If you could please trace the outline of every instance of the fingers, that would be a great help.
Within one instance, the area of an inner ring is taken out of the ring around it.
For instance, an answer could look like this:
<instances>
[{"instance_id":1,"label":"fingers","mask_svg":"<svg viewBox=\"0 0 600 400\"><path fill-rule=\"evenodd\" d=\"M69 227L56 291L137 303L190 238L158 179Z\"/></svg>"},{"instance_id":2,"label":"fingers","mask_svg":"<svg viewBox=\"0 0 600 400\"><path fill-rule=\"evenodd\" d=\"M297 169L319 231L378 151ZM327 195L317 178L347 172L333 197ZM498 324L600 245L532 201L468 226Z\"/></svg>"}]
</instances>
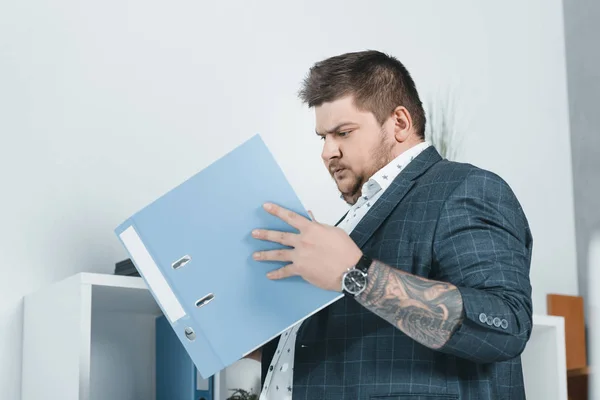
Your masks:
<instances>
[{"instance_id":1,"label":"fingers","mask_svg":"<svg viewBox=\"0 0 600 400\"><path fill-rule=\"evenodd\" d=\"M265 240L278 243L287 246L292 247L296 244L297 240L297 235L293 233L257 229L252 232L252 236L258 239Z\"/></svg>"},{"instance_id":2,"label":"fingers","mask_svg":"<svg viewBox=\"0 0 600 400\"><path fill-rule=\"evenodd\" d=\"M309 210L308 212L313 222L314 220L316 223L316 218L315 218L313 213L311 213L313 212Z\"/></svg>"},{"instance_id":3,"label":"fingers","mask_svg":"<svg viewBox=\"0 0 600 400\"><path fill-rule=\"evenodd\" d=\"M293 276L298 274L295 267L292 263L291 257L292 255L292 250L280 249L276 250L257 252L253 254L254 259L261 261L277 261L290 262L286 266L270 272L267 274L267 278L274 280L282 279Z\"/></svg>"},{"instance_id":4,"label":"fingers","mask_svg":"<svg viewBox=\"0 0 600 400\"><path fill-rule=\"evenodd\" d=\"M267 277L274 280L283 279L293 276L297 275L296 269L295 269L293 264L289 264L285 266L276 270L272 271L267 274Z\"/></svg>"},{"instance_id":5,"label":"fingers","mask_svg":"<svg viewBox=\"0 0 600 400\"><path fill-rule=\"evenodd\" d=\"M271 214L281 219L288 224L296 229L301 230L312 222L310 220L292 211L271 203L266 203L264 206L265 210Z\"/></svg>"},{"instance_id":6,"label":"fingers","mask_svg":"<svg viewBox=\"0 0 600 400\"><path fill-rule=\"evenodd\" d=\"M267 274L267 278L276 280L298 275L297 269L292 261L293 249L276 249L278 250L260 251L253 254L253 259L261 261L278 261L290 263L279 269L272 271ZM267 203L263 206L266 211L282 220L299 231L314 223L314 215L309 211L311 219L305 217L292 211L271 203ZM296 247L299 235L294 233L256 229L252 233L252 237L278 243L292 248Z\"/></svg>"},{"instance_id":7,"label":"fingers","mask_svg":"<svg viewBox=\"0 0 600 400\"><path fill-rule=\"evenodd\" d=\"M261 261L275 261L292 262L292 250L284 249L276 249L278 250L263 251L255 252L253 255L253 259Z\"/></svg>"}]
</instances>

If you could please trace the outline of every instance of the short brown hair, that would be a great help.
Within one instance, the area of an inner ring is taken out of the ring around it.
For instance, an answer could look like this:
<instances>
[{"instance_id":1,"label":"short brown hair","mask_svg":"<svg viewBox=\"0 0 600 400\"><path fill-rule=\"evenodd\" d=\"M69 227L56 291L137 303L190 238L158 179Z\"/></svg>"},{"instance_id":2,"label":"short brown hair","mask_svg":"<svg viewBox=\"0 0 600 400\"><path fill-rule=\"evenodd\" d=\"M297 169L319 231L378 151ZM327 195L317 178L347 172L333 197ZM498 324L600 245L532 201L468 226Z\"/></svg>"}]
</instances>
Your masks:
<instances>
[{"instance_id":1,"label":"short brown hair","mask_svg":"<svg viewBox=\"0 0 600 400\"><path fill-rule=\"evenodd\" d=\"M354 95L356 106L360 109L372 112L381 125L398 106L404 106L411 115L416 131L423 140L425 136L425 112L414 82L404 65L395 58L378 51L369 50L367 51L346 53L317 62L310 70L299 93L300 99L310 107L318 106L325 102L329 102L348 95Z\"/></svg>"}]
</instances>

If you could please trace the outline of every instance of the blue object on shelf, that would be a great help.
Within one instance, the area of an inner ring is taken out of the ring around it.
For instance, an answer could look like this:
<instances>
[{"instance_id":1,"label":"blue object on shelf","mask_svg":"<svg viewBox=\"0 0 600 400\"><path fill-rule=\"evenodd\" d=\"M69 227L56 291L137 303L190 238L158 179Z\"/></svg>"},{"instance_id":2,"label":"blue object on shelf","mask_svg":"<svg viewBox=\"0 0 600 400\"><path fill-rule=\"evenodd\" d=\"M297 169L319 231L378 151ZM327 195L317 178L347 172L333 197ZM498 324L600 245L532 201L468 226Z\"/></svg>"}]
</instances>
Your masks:
<instances>
[{"instance_id":1,"label":"blue object on shelf","mask_svg":"<svg viewBox=\"0 0 600 400\"><path fill-rule=\"evenodd\" d=\"M214 400L214 377L202 379L188 354L168 321L163 315L156 319L156 400Z\"/></svg>"}]
</instances>

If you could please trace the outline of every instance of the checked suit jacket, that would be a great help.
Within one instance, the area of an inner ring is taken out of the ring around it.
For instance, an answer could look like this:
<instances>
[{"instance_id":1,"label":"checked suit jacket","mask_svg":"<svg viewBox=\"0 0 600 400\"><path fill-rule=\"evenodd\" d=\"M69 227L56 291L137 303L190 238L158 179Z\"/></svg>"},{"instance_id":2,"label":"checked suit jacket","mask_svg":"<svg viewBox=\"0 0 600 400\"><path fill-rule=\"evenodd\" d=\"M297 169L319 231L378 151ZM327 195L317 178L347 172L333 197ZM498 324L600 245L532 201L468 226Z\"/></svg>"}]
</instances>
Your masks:
<instances>
[{"instance_id":1,"label":"checked suit jacket","mask_svg":"<svg viewBox=\"0 0 600 400\"><path fill-rule=\"evenodd\" d=\"M520 356L530 336L532 327L532 306L529 273L532 249L532 237L526 217L515 195L506 182L493 173L471 165L444 160L432 145L411 162L397 177L351 233L351 237L364 253L390 266L422 277L451 283L457 286L463 298L464 321L443 348L434 350L416 342L396 327L364 307L348 295L305 320L298 333L295 348L293 400L348 400L525 399L523 374ZM278 337L263 347L262 370L263 382L277 345Z\"/></svg>"}]
</instances>

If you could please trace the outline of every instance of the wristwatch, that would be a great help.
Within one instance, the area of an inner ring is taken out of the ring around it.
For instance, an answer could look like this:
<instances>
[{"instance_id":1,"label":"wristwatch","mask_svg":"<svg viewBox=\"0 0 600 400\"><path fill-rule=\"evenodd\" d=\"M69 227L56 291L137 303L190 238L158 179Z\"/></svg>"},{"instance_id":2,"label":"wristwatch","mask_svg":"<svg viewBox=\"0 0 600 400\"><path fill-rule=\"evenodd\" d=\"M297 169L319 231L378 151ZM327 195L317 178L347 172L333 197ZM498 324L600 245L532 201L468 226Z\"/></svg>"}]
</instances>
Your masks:
<instances>
[{"instance_id":1,"label":"wristwatch","mask_svg":"<svg viewBox=\"0 0 600 400\"><path fill-rule=\"evenodd\" d=\"M363 254L355 266L348 269L344 274L342 278L342 291L347 294L354 296L357 296L365 290L368 282L368 270L371 265L373 260L369 257Z\"/></svg>"}]
</instances>

